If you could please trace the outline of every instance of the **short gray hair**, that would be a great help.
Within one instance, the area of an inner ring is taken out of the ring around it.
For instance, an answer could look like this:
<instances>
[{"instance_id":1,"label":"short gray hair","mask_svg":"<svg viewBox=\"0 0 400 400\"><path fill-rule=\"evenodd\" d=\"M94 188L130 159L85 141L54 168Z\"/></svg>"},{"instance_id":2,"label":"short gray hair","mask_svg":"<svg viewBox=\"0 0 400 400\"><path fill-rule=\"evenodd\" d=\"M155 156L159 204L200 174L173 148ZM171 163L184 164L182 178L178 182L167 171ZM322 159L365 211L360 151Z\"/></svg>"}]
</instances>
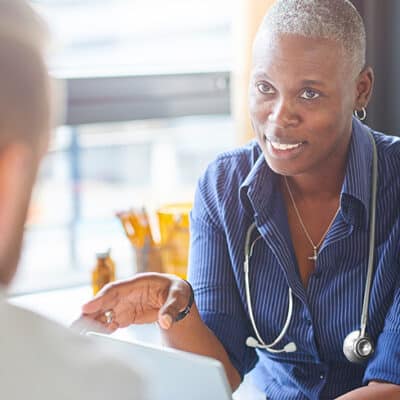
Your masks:
<instances>
[{"instance_id":1,"label":"short gray hair","mask_svg":"<svg viewBox=\"0 0 400 400\"><path fill-rule=\"evenodd\" d=\"M346 55L353 64L358 73L364 68L366 60L366 36L365 27L362 18L352 3L347 0L277 0L269 10L264 19L260 27L258 37L262 33L266 31L279 34L297 34L305 37L322 38L337 41L342 45Z\"/></svg>"}]
</instances>

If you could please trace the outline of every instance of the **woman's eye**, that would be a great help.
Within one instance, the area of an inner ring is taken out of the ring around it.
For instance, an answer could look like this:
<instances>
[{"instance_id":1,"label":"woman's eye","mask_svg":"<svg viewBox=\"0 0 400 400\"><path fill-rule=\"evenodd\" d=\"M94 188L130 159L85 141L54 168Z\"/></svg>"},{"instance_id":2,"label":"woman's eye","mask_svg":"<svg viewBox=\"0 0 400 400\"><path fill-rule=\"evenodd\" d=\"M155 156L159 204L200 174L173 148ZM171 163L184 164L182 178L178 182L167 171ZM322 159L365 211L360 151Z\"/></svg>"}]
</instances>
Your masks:
<instances>
[{"instance_id":1,"label":"woman's eye","mask_svg":"<svg viewBox=\"0 0 400 400\"><path fill-rule=\"evenodd\" d=\"M317 98L321 96L318 93L311 89L305 89L303 93L302 93L300 97L305 99L308 100L312 100Z\"/></svg>"},{"instance_id":2,"label":"woman's eye","mask_svg":"<svg viewBox=\"0 0 400 400\"><path fill-rule=\"evenodd\" d=\"M261 82L259 83L257 83L256 86L259 92L263 94L273 94L274 92L274 90L269 84Z\"/></svg>"}]
</instances>

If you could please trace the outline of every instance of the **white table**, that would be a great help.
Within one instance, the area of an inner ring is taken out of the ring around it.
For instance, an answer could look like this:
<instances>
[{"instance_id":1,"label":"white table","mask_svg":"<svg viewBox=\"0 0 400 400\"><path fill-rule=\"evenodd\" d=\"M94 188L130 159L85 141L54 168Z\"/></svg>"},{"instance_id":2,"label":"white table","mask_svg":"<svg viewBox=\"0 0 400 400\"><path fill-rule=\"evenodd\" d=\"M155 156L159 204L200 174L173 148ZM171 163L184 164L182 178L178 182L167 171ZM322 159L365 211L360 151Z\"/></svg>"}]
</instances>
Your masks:
<instances>
[{"instance_id":1,"label":"white table","mask_svg":"<svg viewBox=\"0 0 400 400\"><path fill-rule=\"evenodd\" d=\"M92 292L89 286L64 289L13 297L9 300L14 304L36 312L63 325L68 326L77 318L79 317L82 304L92 298ZM130 340L137 340L152 343L161 343L161 337L158 329L155 324L147 324L143 325L135 325L119 330L112 335L121 339ZM257 390L251 383L250 379L246 377L240 387L233 395L234 400L265 400L264 395Z\"/></svg>"}]
</instances>

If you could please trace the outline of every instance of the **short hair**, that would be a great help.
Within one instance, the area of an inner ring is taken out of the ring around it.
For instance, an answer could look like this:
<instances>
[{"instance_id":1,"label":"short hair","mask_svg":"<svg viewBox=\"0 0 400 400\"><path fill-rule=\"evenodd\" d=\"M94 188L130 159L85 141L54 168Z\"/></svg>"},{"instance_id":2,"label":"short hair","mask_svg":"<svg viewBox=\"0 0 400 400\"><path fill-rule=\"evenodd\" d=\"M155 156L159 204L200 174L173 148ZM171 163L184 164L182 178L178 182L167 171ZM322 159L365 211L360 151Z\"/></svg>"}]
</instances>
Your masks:
<instances>
[{"instance_id":1,"label":"short hair","mask_svg":"<svg viewBox=\"0 0 400 400\"><path fill-rule=\"evenodd\" d=\"M47 26L30 5L25 0L0 0L0 148L11 141L18 140L28 141L36 148L42 137L47 137L51 124L51 94L50 81L45 62L45 53L48 36Z\"/></svg>"},{"instance_id":2,"label":"short hair","mask_svg":"<svg viewBox=\"0 0 400 400\"><path fill-rule=\"evenodd\" d=\"M277 0L271 7L265 17L259 29L259 33L267 31L279 34L297 34L305 37L320 38L337 41L342 45L346 55L353 64L358 74L365 67L366 57L366 36L365 27L362 18L353 4L347 0Z\"/></svg>"}]
</instances>

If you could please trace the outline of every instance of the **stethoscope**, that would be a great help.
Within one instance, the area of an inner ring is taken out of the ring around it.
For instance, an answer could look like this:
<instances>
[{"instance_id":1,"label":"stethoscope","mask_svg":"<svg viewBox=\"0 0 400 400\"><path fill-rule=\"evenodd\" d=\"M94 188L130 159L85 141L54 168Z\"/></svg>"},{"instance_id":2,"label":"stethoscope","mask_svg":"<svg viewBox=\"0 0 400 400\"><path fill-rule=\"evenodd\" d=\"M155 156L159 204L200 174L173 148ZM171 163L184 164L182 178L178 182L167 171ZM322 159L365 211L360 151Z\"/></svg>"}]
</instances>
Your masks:
<instances>
[{"instance_id":1,"label":"stethoscope","mask_svg":"<svg viewBox=\"0 0 400 400\"><path fill-rule=\"evenodd\" d=\"M360 329L352 332L346 336L343 345L343 350L344 354L349 361L355 363L362 363L371 357L374 352L374 343L366 332L368 317L368 311L370 294L373 275L374 250L375 242L375 228L377 185L378 172L377 159L377 150L373 135L369 133L373 149L372 170L371 204L370 221L369 251L368 266L361 317ZM244 266L245 284L246 300L250 319L256 338L251 336L247 338L246 345L255 348L264 349L271 353L288 353L297 351L297 347L294 342L290 342L280 349L273 348L282 340L287 331L292 318L293 310L293 297L291 288L288 289L288 308L287 317L282 330L274 341L267 345L263 340L257 328L253 312L250 290L249 275L249 260L252 255L255 243L262 237L257 237L250 246L251 235L256 228L256 224L254 222L247 230L245 242L245 257Z\"/></svg>"}]
</instances>

